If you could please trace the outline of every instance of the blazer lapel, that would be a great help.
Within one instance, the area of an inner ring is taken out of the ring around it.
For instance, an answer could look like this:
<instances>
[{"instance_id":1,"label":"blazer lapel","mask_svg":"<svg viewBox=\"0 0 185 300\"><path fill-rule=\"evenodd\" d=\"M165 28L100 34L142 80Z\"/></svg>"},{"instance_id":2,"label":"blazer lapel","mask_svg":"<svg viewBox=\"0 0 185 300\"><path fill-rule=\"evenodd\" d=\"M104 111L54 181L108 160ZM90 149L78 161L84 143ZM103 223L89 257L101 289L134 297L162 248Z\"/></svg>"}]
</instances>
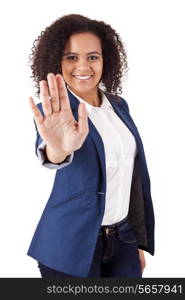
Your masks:
<instances>
[{"instance_id":1,"label":"blazer lapel","mask_svg":"<svg viewBox=\"0 0 185 300\"><path fill-rule=\"evenodd\" d=\"M89 117L88 119L89 131L89 135L91 138L95 146L99 156L102 172L103 177L102 180L102 187L101 192L107 191L106 190L106 171L105 152L103 142L101 137L96 128L91 121ZM121 120L122 120L132 133L136 140L137 145L139 146L140 141L140 137L138 131L137 133L137 128L129 115L124 108L121 103L115 101L111 95L107 94L106 95L106 96L112 105L115 112ZM79 101L68 89L68 92L70 100L71 108L73 112L74 118L75 116L76 121L78 121L78 109Z\"/></svg>"},{"instance_id":2,"label":"blazer lapel","mask_svg":"<svg viewBox=\"0 0 185 300\"><path fill-rule=\"evenodd\" d=\"M106 94L107 97L111 103L115 112L118 116L125 124L132 133L136 141L138 153L139 159L142 160L143 163L146 167L145 162L145 156L142 141L140 135L136 126L133 120L130 115L125 109L125 108L121 102L117 102L111 99L111 95L107 94L109 95Z\"/></svg>"},{"instance_id":3,"label":"blazer lapel","mask_svg":"<svg viewBox=\"0 0 185 300\"><path fill-rule=\"evenodd\" d=\"M102 172L102 176L103 176L101 183L102 185L99 192L100 192L104 193L106 190L106 178L105 155L104 147L102 139L99 133L96 128L91 121L89 117L88 119L89 131L89 135L93 142L96 149L97 150L100 161L101 168ZM77 111L73 111L73 114L76 120L78 121L78 113Z\"/></svg>"},{"instance_id":4,"label":"blazer lapel","mask_svg":"<svg viewBox=\"0 0 185 300\"><path fill-rule=\"evenodd\" d=\"M121 102L117 102L111 98L111 95L107 94L106 95L108 99L112 105L115 112L118 116L125 124L132 133L136 140L136 144L137 143L139 147L139 145L141 141L141 139L136 126L134 123L134 122L129 114L125 109Z\"/></svg>"}]
</instances>

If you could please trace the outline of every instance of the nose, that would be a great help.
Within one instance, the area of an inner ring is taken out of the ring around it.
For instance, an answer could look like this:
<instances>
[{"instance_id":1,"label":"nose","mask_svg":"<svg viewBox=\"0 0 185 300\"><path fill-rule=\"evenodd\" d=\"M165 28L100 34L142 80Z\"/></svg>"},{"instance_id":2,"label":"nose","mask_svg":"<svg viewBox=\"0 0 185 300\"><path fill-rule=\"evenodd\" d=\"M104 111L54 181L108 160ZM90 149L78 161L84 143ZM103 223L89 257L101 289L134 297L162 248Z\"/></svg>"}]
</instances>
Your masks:
<instances>
[{"instance_id":1,"label":"nose","mask_svg":"<svg viewBox=\"0 0 185 300\"><path fill-rule=\"evenodd\" d=\"M88 60L86 58L82 58L82 56L80 59L80 56L78 60L77 60L75 65L76 67L79 71L84 70L82 71L89 70L90 68L90 66Z\"/></svg>"}]
</instances>

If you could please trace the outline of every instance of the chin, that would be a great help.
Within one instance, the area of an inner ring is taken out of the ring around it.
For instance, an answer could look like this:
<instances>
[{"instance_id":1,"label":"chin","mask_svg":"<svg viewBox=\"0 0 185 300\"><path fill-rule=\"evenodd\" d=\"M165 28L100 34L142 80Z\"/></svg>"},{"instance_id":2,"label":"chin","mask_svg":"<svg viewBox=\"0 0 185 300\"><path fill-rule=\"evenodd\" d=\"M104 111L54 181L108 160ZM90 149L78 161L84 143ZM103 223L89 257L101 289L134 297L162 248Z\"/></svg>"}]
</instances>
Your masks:
<instances>
[{"instance_id":1,"label":"chin","mask_svg":"<svg viewBox=\"0 0 185 300\"><path fill-rule=\"evenodd\" d=\"M87 87L83 86L84 87L77 85L69 85L71 88L72 89L78 92L82 93L86 93L90 92L95 89L98 87L93 85L94 86L85 86Z\"/></svg>"}]
</instances>

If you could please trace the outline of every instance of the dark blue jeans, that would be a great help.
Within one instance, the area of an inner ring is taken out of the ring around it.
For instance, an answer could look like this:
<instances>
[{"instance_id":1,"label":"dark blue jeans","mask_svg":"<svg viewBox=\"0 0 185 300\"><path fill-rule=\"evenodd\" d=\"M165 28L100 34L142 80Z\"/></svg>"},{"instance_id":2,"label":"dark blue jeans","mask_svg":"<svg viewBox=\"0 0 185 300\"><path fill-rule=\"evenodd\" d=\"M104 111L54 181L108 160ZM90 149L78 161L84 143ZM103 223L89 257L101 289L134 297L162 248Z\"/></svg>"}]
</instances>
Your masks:
<instances>
[{"instance_id":1,"label":"dark blue jeans","mask_svg":"<svg viewBox=\"0 0 185 300\"><path fill-rule=\"evenodd\" d=\"M112 225L107 225L101 226L99 233L95 250L94 256L88 277L118 278L134 277L141 278L142 276L139 257L138 245L137 240L131 225L127 217L119 222ZM38 262L38 267L40 268L41 276L44 278L57 278L65 277L72 278L76 277L58 271L50 268Z\"/></svg>"}]
</instances>

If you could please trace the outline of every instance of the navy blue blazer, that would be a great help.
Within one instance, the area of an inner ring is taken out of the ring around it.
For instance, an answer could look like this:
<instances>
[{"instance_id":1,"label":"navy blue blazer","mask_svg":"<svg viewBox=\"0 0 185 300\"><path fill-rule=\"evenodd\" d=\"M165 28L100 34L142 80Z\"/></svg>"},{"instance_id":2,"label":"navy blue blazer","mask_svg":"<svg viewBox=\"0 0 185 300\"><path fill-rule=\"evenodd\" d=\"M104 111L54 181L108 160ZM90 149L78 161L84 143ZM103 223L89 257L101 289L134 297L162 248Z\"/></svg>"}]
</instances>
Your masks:
<instances>
[{"instance_id":1,"label":"navy blue blazer","mask_svg":"<svg viewBox=\"0 0 185 300\"><path fill-rule=\"evenodd\" d=\"M88 117L89 132L81 148L75 151L72 162L68 165L56 171L53 187L32 239L27 254L50 268L78 277L87 277L91 266L98 236L104 213L106 190L106 179L105 156L103 142L97 130ZM135 159L131 186L129 210L128 217L137 237L138 247L154 255L154 213L151 195L150 184L150 180L142 141L137 128L133 121L129 112L129 108L127 102L120 96L120 102L115 102L115 96L109 93L105 93L115 112L132 133L136 141L138 151ZM75 118L78 122L78 110L79 100L72 94L68 91L72 111ZM36 149L42 140L37 130ZM42 104L36 104L43 114Z\"/></svg>"}]
</instances>

